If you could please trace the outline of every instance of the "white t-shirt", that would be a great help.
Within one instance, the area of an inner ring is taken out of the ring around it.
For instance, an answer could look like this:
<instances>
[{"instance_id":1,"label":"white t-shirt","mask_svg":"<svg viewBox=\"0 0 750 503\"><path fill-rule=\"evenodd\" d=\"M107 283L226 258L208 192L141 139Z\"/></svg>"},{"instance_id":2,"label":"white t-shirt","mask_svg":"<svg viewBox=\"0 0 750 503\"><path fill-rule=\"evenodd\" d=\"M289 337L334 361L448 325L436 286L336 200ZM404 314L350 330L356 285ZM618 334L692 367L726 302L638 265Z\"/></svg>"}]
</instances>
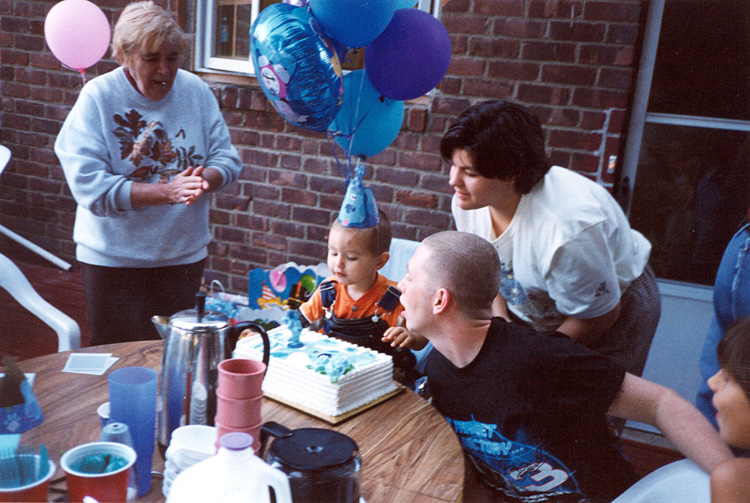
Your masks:
<instances>
[{"instance_id":1,"label":"white t-shirt","mask_svg":"<svg viewBox=\"0 0 750 503\"><path fill-rule=\"evenodd\" d=\"M452 210L457 229L484 237L496 247L502 264L502 281L500 291L512 312L538 329L556 329L567 316L588 319L603 315L616 307L623 292L632 281L641 275L648 262L651 246L644 236L631 228L625 215L619 205L604 187L568 169L554 166L528 194L523 195L509 227L498 237L494 235L489 207L466 211L458 207L454 196Z\"/></svg>"}]
</instances>

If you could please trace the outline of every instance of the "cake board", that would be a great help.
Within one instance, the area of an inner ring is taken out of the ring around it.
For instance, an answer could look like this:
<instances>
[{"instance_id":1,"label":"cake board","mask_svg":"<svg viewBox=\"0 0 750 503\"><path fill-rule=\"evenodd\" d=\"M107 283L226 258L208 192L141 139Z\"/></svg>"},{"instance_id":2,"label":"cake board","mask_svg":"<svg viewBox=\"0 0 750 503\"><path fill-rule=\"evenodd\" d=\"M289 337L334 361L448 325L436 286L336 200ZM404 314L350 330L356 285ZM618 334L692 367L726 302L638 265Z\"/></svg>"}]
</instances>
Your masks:
<instances>
[{"instance_id":1,"label":"cake board","mask_svg":"<svg viewBox=\"0 0 750 503\"><path fill-rule=\"evenodd\" d=\"M395 381L396 389L377 398L361 406L336 416L331 416L306 406L271 393L264 392L263 396L307 414L322 420L332 425L336 425L385 401L404 391L406 387Z\"/></svg>"}]
</instances>

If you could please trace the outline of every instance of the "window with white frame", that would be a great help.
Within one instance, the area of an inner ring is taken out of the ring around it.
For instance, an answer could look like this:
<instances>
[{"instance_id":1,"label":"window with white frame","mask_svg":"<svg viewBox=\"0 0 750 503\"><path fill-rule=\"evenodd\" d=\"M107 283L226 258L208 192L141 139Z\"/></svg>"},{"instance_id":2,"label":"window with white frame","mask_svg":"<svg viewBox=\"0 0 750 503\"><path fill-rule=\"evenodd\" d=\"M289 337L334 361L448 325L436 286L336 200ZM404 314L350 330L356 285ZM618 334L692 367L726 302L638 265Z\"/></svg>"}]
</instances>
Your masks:
<instances>
[{"instance_id":1,"label":"window with white frame","mask_svg":"<svg viewBox=\"0 0 750 503\"><path fill-rule=\"evenodd\" d=\"M750 205L750 68L747 64L750 59L750 3L746 0L654 0L651 6L641 65L623 166L623 205L629 208L630 224L645 235L653 245L650 262L658 278L697 285L712 285L726 244L744 219Z\"/></svg>"},{"instance_id":2,"label":"window with white frame","mask_svg":"<svg viewBox=\"0 0 750 503\"><path fill-rule=\"evenodd\" d=\"M280 0L196 0L195 70L205 72L227 73L254 76L255 72L249 56L250 27L262 10L274 3L280 3ZM351 50L342 66L346 70L360 69L364 67L363 48ZM415 7L439 17L441 0L414 0Z\"/></svg>"}]
</instances>

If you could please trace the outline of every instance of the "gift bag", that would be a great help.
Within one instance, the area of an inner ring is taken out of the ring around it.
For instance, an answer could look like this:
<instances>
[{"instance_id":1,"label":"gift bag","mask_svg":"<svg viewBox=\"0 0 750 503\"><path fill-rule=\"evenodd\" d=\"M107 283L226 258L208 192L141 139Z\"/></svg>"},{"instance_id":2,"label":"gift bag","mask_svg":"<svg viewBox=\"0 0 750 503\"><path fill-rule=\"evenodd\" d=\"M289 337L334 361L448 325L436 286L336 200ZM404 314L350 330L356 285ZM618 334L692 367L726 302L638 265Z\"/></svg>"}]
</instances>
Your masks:
<instances>
[{"instance_id":1,"label":"gift bag","mask_svg":"<svg viewBox=\"0 0 750 503\"><path fill-rule=\"evenodd\" d=\"M40 424L43 420L43 414L29 382L25 375L17 367L13 361L6 365L5 373L0 380L0 434L16 434L24 432Z\"/></svg>"},{"instance_id":2,"label":"gift bag","mask_svg":"<svg viewBox=\"0 0 750 503\"><path fill-rule=\"evenodd\" d=\"M327 265L323 263L313 266L301 266L292 261L270 270L259 268L251 270L248 275L248 298L247 307L240 308L240 317L244 320L254 321L269 329L279 326L288 311L297 309L300 305L308 300L317 287L329 274Z\"/></svg>"},{"instance_id":3,"label":"gift bag","mask_svg":"<svg viewBox=\"0 0 750 503\"><path fill-rule=\"evenodd\" d=\"M248 293L248 307L252 309L264 309L277 306L284 310L295 309L308 300L319 284L327 276L327 267L324 263L317 266L301 266L292 261L270 270L256 268L249 272Z\"/></svg>"}]
</instances>

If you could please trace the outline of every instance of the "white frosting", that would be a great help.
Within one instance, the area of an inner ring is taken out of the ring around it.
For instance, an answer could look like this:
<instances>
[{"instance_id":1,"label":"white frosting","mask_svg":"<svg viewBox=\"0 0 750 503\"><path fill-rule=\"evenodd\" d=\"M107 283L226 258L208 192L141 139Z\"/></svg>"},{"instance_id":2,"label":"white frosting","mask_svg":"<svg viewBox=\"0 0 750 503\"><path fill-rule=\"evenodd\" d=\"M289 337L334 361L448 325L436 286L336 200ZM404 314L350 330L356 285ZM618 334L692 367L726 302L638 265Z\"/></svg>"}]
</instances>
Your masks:
<instances>
[{"instance_id":1,"label":"white frosting","mask_svg":"<svg viewBox=\"0 0 750 503\"><path fill-rule=\"evenodd\" d=\"M301 349L288 348L288 342L291 334L285 325L268 332L271 345L271 357L263 385L264 393L295 403L330 416L338 416L368 403L396 389L393 379L393 364L390 356L304 329L300 335ZM260 334L238 340L233 357L262 360L263 344ZM330 358L340 364L326 367L321 364ZM342 371L345 366L348 370L337 378L336 371ZM316 363L319 371L315 371Z\"/></svg>"}]
</instances>

